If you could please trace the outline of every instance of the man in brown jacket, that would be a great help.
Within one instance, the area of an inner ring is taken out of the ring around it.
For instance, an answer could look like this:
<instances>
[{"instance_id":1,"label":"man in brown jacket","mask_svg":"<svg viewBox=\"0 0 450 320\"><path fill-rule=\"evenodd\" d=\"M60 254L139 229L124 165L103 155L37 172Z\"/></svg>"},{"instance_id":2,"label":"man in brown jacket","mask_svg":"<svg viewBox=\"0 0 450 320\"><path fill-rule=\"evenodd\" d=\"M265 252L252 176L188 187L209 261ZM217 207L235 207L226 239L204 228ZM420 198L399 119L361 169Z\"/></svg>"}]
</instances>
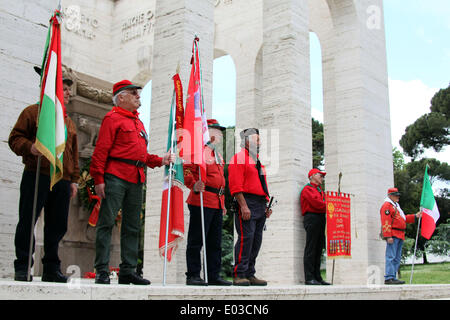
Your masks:
<instances>
[{"instance_id":1,"label":"man in brown jacket","mask_svg":"<svg viewBox=\"0 0 450 320\"><path fill-rule=\"evenodd\" d=\"M41 162L36 212L36 221L43 207L45 212L44 221L44 249L42 281L55 282L67 282L68 278L61 273L58 252L58 246L60 241L66 233L70 199L77 195L77 184L79 177L78 152L76 128L72 120L66 116L67 137L63 160L63 178L50 190L49 162L45 157L41 157ZM16 281L27 281L27 275L34 194L36 175L37 159L40 154L35 147L35 143L37 128L38 104L33 104L23 110L10 134L8 143L12 151L21 157L25 166L20 186L19 219L16 230L15 239L16 259L14 263ZM64 98L64 105L69 103L72 80L63 78ZM33 240L33 253L34 251L34 238Z\"/></svg>"}]
</instances>

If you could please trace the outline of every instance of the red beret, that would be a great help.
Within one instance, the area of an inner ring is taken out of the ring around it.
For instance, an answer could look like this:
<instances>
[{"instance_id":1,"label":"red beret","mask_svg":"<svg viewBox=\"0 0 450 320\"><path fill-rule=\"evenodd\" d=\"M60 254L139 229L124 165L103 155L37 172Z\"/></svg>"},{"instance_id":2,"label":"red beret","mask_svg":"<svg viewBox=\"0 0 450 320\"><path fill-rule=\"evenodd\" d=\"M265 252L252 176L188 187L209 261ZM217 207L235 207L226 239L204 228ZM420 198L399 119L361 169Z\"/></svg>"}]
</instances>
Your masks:
<instances>
[{"instance_id":1,"label":"red beret","mask_svg":"<svg viewBox=\"0 0 450 320\"><path fill-rule=\"evenodd\" d=\"M113 85L113 96L114 96L120 92L127 89L142 89L142 87L134 85L131 81L127 80L123 80L119 82L118 82Z\"/></svg>"},{"instance_id":2,"label":"red beret","mask_svg":"<svg viewBox=\"0 0 450 320\"><path fill-rule=\"evenodd\" d=\"M323 175L324 177L326 174L326 173L319 170L319 169L314 168L310 170L308 174L308 178L309 178L313 175L317 173L319 173Z\"/></svg>"}]
</instances>

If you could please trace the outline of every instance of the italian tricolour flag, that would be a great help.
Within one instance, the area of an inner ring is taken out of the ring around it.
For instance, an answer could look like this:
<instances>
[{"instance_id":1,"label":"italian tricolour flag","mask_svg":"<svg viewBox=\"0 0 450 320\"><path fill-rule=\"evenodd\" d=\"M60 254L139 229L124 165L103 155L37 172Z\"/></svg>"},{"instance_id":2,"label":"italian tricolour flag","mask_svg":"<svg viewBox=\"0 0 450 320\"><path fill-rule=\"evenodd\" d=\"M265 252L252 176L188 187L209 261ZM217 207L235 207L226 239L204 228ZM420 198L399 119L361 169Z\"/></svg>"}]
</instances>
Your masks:
<instances>
[{"instance_id":1,"label":"italian tricolour flag","mask_svg":"<svg viewBox=\"0 0 450 320\"><path fill-rule=\"evenodd\" d=\"M423 183L423 188L421 198L420 205L422 212L422 221L421 234L425 239L430 239L436 227L436 223L440 216L440 214L434 197L433 192L427 170L428 170L428 166L426 166Z\"/></svg>"},{"instance_id":2,"label":"italian tricolour flag","mask_svg":"<svg viewBox=\"0 0 450 320\"><path fill-rule=\"evenodd\" d=\"M61 51L60 12L56 10L53 16L52 16L46 42L42 67L41 83L40 108L35 146L50 163L50 189L63 177L63 155L66 139L65 112L63 88L62 76Z\"/></svg>"}]
</instances>

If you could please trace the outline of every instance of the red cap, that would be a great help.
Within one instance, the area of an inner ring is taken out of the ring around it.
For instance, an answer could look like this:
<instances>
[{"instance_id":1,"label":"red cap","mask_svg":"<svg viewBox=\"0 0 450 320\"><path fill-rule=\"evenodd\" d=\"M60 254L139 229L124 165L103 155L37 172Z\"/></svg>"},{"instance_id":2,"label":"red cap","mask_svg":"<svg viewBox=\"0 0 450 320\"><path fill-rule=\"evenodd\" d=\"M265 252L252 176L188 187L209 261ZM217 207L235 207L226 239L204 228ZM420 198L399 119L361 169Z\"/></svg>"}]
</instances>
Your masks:
<instances>
[{"instance_id":1,"label":"red cap","mask_svg":"<svg viewBox=\"0 0 450 320\"><path fill-rule=\"evenodd\" d=\"M326 173L319 170L320 169L314 168L310 170L308 174L308 178L309 178L313 175L317 173L319 173L323 175L324 177L326 174Z\"/></svg>"},{"instance_id":2,"label":"red cap","mask_svg":"<svg viewBox=\"0 0 450 320\"><path fill-rule=\"evenodd\" d=\"M114 96L120 92L127 89L142 89L142 87L134 85L131 81L127 80L123 80L119 82L118 82L113 85L113 96Z\"/></svg>"},{"instance_id":3,"label":"red cap","mask_svg":"<svg viewBox=\"0 0 450 320\"><path fill-rule=\"evenodd\" d=\"M225 127L220 126L219 122L215 119L208 119L207 122L208 127L210 128L214 128L218 129L222 131L226 129Z\"/></svg>"},{"instance_id":4,"label":"red cap","mask_svg":"<svg viewBox=\"0 0 450 320\"><path fill-rule=\"evenodd\" d=\"M399 193L398 188L392 187L394 188L389 188L388 191L388 195L393 195L400 196L400 191Z\"/></svg>"}]
</instances>

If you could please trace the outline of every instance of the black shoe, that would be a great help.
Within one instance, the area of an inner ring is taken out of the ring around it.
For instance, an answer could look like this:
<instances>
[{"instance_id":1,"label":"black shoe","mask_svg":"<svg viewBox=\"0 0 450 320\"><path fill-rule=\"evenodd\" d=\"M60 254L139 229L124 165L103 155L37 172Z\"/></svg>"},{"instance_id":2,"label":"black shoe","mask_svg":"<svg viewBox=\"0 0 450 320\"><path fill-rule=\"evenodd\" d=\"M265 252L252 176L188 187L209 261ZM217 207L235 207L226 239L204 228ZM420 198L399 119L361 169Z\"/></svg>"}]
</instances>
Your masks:
<instances>
[{"instance_id":1,"label":"black shoe","mask_svg":"<svg viewBox=\"0 0 450 320\"><path fill-rule=\"evenodd\" d=\"M30 280L27 279L27 272L15 272L14 279L16 281L20 281L31 282L33 279L32 275L30 273Z\"/></svg>"},{"instance_id":2,"label":"black shoe","mask_svg":"<svg viewBox=\"0 0 450 320\"><path fill-rule=\"evenodd\" d=\"M48 273L43 273L41 280L42 281L46 282L50 282L67 283L68 279L68 277L62 274L61 271L57 270L59 271Z\"/></svg>"},{"instance_id":3,"label":"black shoe","mask_svg":"<svg viewBox=\"0 0 450 320\"><path fill-rule=\"evenodd\" d=\"M119 274L119 278L118 283L121 284L125 284L144 285L150 285L151 283L150 281L141 277L135 273L133 273L125 275L120 275L120 272Z\"/></svg>"},{"instance_id":4,"label":"black shoe","mask_svg":"<svg viewBox=\"0 0 450 320\"><path fill-rule=\"evenodd\" d=\"M405 282L397 279L387 279L389 280L385 280L385 284L388 285L400 285L405 284Z\"/></svg>"},{"instance_id":5,"label":"black shoe","mask_svg":"<svg viewBox=\"0 0 450 320\"><path fill-rule=\"evenodd\" d=\"M219 277L217 278L212 280L208 279L208 285L223 286L231 286L232 284L232 282L222 279L224 278Z\"/></svg>"},{"instance_id":6,"label":"black shoe","mask_svg":"<svg viewBox=\"0 0 450 320\"><path fill-rule=\"evenodd\" d=\"M318 281L314 279L313 280L309 280L305 281L305 285L320 285L322 284Z\"/></svg>"},{"instance_id":7,"label":"black shoe","mask_svg":"<svg viewBox=\"0 0 450 320\"><path fill-rule=\"evenodd\" d=\"M192 277L187 277L186 281L186 285L201 286L206 286L206 284L202 278L198 276L190 276Z\"/></svg>"},{"instance_id":8,"label":"black shoe","mask_svg":"<svg viewBox=\"0 0 450 320\"><path fill-rule=\"evenodd\" d=\"M323 280L321 280L319 281L321 285L331 285L331 284Z\"/></svg>"},{"instance_id":9,"label":"black shoe","mask_svg":"<svg viewBox=\"0 0 450 320\"><path fill-rule=\"evenodd\" d=\"M107 272L100 272L96 274L95 281L96 284L110 284L110 280L109 275Z\"/></svg>"}]
</instances>

